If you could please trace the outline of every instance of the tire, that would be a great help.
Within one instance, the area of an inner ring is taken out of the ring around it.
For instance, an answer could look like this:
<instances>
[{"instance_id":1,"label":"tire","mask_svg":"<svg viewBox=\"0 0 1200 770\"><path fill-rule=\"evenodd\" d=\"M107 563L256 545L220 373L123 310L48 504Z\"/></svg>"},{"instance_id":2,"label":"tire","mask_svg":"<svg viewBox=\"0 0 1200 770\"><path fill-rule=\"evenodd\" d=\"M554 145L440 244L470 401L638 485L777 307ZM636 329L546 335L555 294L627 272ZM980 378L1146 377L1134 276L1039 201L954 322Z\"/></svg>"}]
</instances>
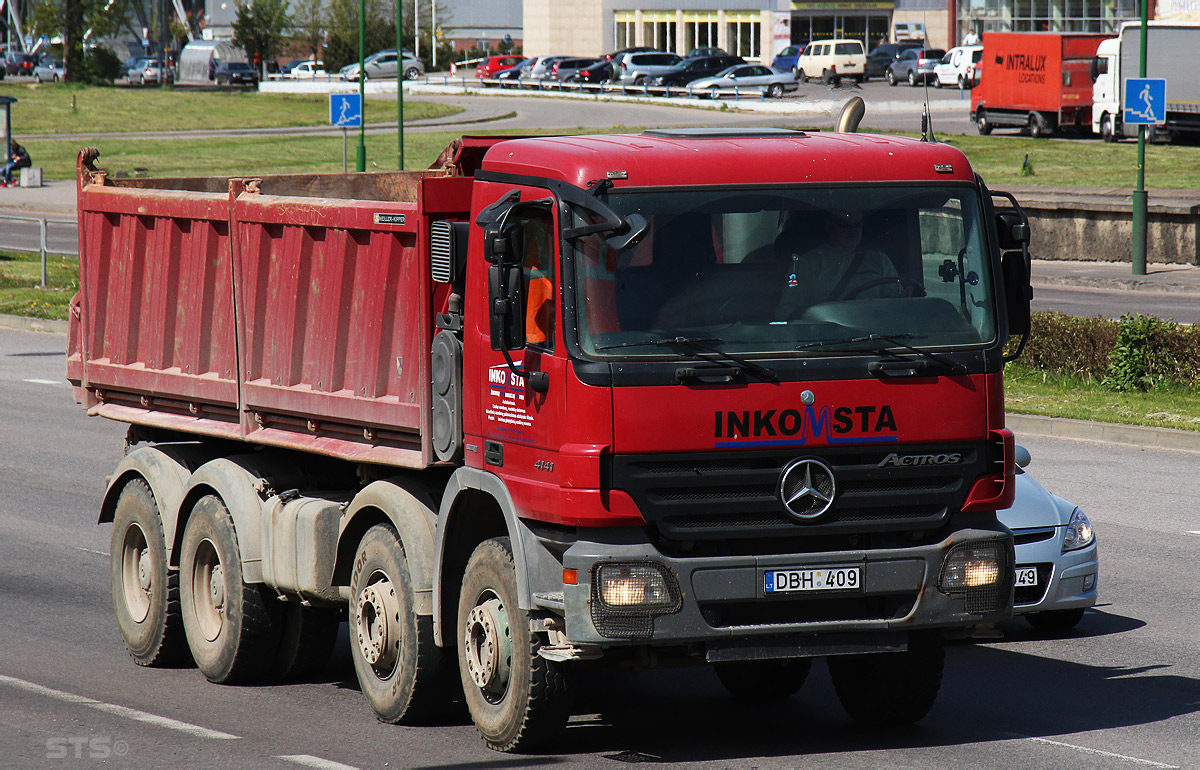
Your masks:
<instances>
[{"instance_id":1,"label":"tire","mask_svg":"<svg viewBox=\"0 0 1200 770\"><path fill-rule=\"evenodd\" d=\"M812 660L807 658L760 661L737 663L715 664L714 670L718 678L727 691L736 698L746 700L774 700L783 699L795 694L803 685L811 668Z\"/></svg>"},{"instance_id":2,"label":"tire","mask_svg":"<svg viewBox=\"0 0 1200 770\"><path fill-rule=\"evenodd\" d=\"M1035 628L1045 631L1065 632L1075 627L1082 619L1086 610L1082 608L1066 610L1058 610L1025 614L1025 619Z\"/></svg>"},{"instance_id":3,"label":"tire","mask_svg":"<svg viewBox=\"0 0 1200 770\"><path fill-rule=\"evenodd\" d=\"M715 85L710 87L710 97L713 101L717 101L720 97L720 87Z\"/></svg>"},{"instance_id":4,"label":"tire","mask_svg":"<svg viewBox=\"0 0 1200 770\"><path fill-rule=\"evenodd\" d=\"M986 112L982 109L979 109L976 114L977 129L980 135L991 135L994 126L987 120Z\"/></svg>"},{"instance_id":5,"label":"tire","mask_svg":"<svg viewBox=\"0 0 1200 770\"><path fill-rule=\"evenodd\" d=\"M411 67L404 71L403 75L405 80L413 81L418 79L421 74L420 70L415 67Z\"/></svg>"},{"instance_id":6,"label":"tire","mask_svg":"<svg viewBox=\"0 0 1200 770\"><path fill-rule=\"evenodd\" d=\"M1109 143L1115 143L1118 139L1115 129L1113 116L1107 113L1102 116L1100 124L1100 135L1104 142Z\"/></svg>"},{"instance_id":7,"label":"tire","mask_svg":"<svg viewBox=\"0 0 1200 770\"><path fill-rule=\"evenodd\" d=\"M806 83L808 78L805 72L802 68L797 68L795 71L795 76L798 82L802 83Z\"/></svg>"},{"instance_id":8,"label":"tire","mask_svg":"<svg viewBox=\"0 0 1200 770\"><path fill-rule=\"evenodd\" d=\"M568 689L560 665L538 656L541 639L529 631L528 612L518 609L515 570L509 538L488 539L477 547L468 561L459 598L457 622L457 642L460 676L467 705L474 723L489 748L500 751L526 751L549 742L564 726L570 714Z\"/></svg>"},{"instance_id":9,"label":"tire","mask_svg":"<svg viewBox=\"0 0 1200 770\"><path fill-rule=\"evenodd\" d=\"M837 75L829 70L823 70L822 75L822 81L825 85L836 86L840 84L840 79Z\"/></svg>"},{"instance_id":10,"label":"tire","mask_svg":"<svg viewBox=\"0 0 1200 770\"><path fill-rule=\"evenodd\" d=\"M898 85L898 82L893 71L889 68L885 73L885 79L889 86L894 87Z\"/></svg>"},{"instance_id":11,"label":"tire","mask_svg":"<svg viewBox=\"0 0 1200 770\"><path fill-rule=\"evenodd\" d=\"M934 76L932 79L933 84L936 89L942 88L942 83L940 77Z\"/></svg>"},{"instance_id":12,"label":"tire","mask_svg":"<svg viewBox=\"0 0 1200 770\"><path fill-rule=\"evenodd\" d=\"M39 74L35 73L34 77L35 81L37 84L41 84L43 82Z\"/></svg>"},{"instance_id":13,"label":"tire","mask_svg":"<svg viewBox=\"0 0 1200 770\"><path fill-rule=\"evenodd\" d=\"M827 661L835 691L845 710L858 723L874 726L896 726L914 723L926 715L932 707L940 687L944 665L944 649L942 641L934 632L911 632L906 652L828 657Z\"/></svg>"},{"instance_id":14,"label":"tire","mask_svg":"<svg viewBox=\"0 0 1200 770\"><path fill-rule=\"evenodd\" d=\"M910 70L907 77L907 82L910 87L916 87L920 84L915 70Z\"/></svg>"},{"instance_id":15,"label":"tire","mask_svg":"<svg viewBox=\"0 0 1200 770\"><path fill-rule=\"evenodd\" d=\"M957 85L960 90L970 90L970 86L968 84L965 75L960 74L957 78Z\"/></svg>"},{"instance_id":16,"label":"tire","mask_svg":"<svg viewBox=\"0 0 1200 770\"><path fill-rule=\"evenodd\" d=\"M1030 135L1034 138L1040 139L1049 137L1054 132L1039 113L1031 113L1028 119L1028 128Z\"/></svg>"},{"instance_id":17,"label":"tire","mask_svg":"<svg viewBox=\"0 0 1200 770\"><path fill-rule=\"evenodd\" d=\"M407 557L398 535L390 525L380 524L369 529L358 546L351 578L350 630L352 659L360 688L378 719L386 723L419 723L429 718L455 692L451 686L437 687L445 658L433 641L432 616L415 613L415 595Z\"/></svg>"},{"instance_id":18,"label":"tire","mask_svg":"<svg viewBox=\"0 0 1200 770\"><path fill-rule=\"evenodd\" d=\"M114 514L114 527L110 543L110 582L118 626L130 655L140 666L169 666L187 661L188 651L183 629L179 598L179 574L168 569L163 529L157 504L146 481L139 479L128 483L119 496Z\"/></svg>"},{"instance_id":19,"label":"tire","mask_svg":"<svg viewBox=\"0 0 1200 770\"><path fill-rule=\"evenodd\" d=\"M59 76L56 73L52 78L52 82L57 84L60 80Z\"/></svg>"},{"instance_id":20,"label":"tire","mask_svg":"<svg viewBox=\"0 0 1200 770\"><path fill-rule=\"evenodd\" d=\"M189 647L198 667L211 682L233 684L266 679L271 675L279 638L281 606L261 585L246 584L242 577L240 550L232 517L223 502L212 494L200 499L193 508L185 529L181 550L180 590L183 623Z\"/></svg>"},{"instance_id":21,"label":"tire","mask_svg":"<svg viewBox=\"0 0 1200 770\"><path fill-rule=\"evenodd\" d=\"M305 606L295 600L284 604L281 623L280 642L274 665L273 678L282 681L306 681L320 674L327 664L337 639L340 623L340 614L336 608Z\"/></svg>"},{"instance_id":22,"label":"tire","mask_svg":"<svg viewBox=\"0 0 1200 770\"><path fill-rule=\"evenodd\" d=\"M782 84L774 83L768 87L766 95L771 98L781 98L784 92Z\"/></svg>"},{"instance_id":23,"label":"tire","mask_svg":"<svg viewBox=\"0 0 1200 770\"><path fill-rule=\"evenodd\" d=\"M144 86L148 83L144 75L143 74L140 78L140 83L143 87Z\"/></svg>"}]
</instances>

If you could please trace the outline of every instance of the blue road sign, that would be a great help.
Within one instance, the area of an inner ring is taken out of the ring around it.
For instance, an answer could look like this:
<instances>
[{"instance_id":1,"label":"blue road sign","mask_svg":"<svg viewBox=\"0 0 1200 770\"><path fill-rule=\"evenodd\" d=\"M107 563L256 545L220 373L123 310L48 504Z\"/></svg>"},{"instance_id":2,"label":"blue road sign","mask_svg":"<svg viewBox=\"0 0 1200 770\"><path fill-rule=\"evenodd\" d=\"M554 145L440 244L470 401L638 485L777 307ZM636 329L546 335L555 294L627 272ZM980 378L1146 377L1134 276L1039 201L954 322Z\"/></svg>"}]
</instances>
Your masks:
<instances>
[{"instance_id":1,"label":"blue road sign","mask_svg":"<svg viewBox=\"0 0 1200 770\"><path fill-rule=\"evenodd\" d=\"M1160 125L1166 123L1166 100L1165 95L1166 79L1140 79L1130 78L1125 80L1124 107L1123 122L1130 125L1144 124L1151 125Z\"/></svg>"},{"instance_id":2,"label":"blue road sign","mask_svg":"<svg viewBox=\"0 0 1200 770\"><path fill-rule=\"evenodd\" d=\"M330 123L334 126L346 128L361 126L363 120L361 95L357 93L347 94L329 94L329 105Z\"/></svg>"}]
</instances>

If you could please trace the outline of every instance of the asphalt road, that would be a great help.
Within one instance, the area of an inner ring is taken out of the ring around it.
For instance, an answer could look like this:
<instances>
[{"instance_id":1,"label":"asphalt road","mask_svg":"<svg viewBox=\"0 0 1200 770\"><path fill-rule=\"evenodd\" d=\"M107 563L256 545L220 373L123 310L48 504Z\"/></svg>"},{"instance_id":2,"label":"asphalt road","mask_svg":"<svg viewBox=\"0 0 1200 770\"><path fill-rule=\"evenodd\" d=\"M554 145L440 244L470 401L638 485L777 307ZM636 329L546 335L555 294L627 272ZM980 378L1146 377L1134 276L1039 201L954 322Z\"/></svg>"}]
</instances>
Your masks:
<instances>
[{"instance_id":1,"label":"asphalt road","mask_svg":"<svg viewBox=\"0 0 1200 770\"><path fill-rule=\"evenodd\" d=\"M1101 546L1101 606L1088 613L1075 634L1049 639L1018 620L1003 625L1004 640L952 646L941 695L930 716L912 728L878 731L858 728L841 712L821 663L800 694L782 703L745 705L727 697L711 673L702 668L583 676L574 719L560 744L546 755L506 757L485 750L466 720L421 728L384 726L374 720L357 689L343 636L335 657L317 681L268 687L221 687L207 683L195 669L141 669L127 657L113 619L108 587L109 527L94 524L104 479L122 455L123 426L85 417L63 381L65 336L0 329L0 638L0 764L8 766L424 766L594 766L650 761L700 766L935 767L1200 767L1200 590L1195 579L1200 537L1194 502L1200 495L1196 454L1022 436L1035 457L1031 470L1047 486L1083 506L1096 524Z\"/></svg>"},{"instance_id":2,"label":"asphalt road","mask_svg":"<svg viewBox=\"0 0 1200 770\"><path fill-rule=\"evenodd\" d=\"M1032 303L1033 310L1053 310L1079 317L1101 316L1116 319L1129 312L1171 319L1181 323L1200 324L1200 298L1194 293L1115 290L1060 286L1036 286Z\"/></svg>"}]
</instances>

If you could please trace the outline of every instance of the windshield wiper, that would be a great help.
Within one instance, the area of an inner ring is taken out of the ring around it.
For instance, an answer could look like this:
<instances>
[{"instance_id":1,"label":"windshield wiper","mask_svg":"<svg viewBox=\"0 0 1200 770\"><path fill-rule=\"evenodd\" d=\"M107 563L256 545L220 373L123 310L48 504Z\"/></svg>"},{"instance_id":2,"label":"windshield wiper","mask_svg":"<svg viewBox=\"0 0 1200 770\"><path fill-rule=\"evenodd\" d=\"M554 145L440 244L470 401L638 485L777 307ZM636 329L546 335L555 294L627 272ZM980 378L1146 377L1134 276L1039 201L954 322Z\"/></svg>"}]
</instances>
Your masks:
<instances>
[{"instance_id":1,"label":"windshield wiper","mask_svg":"<svg viewBox=\"0 0 1200 770\"><path fill-rule=\"evenodd\" d=\"M833 340L826 340L809 343L797 346L796 350L803 350L824 348L871 342L882 342L905 350L949 369L952 374L966 374L966 369L963 365L932 352L915 347L902 340L913 339L918 336L909 332L895 335L885 335L873 333L855 337ZM874 352L886 352L883 345L877 345L865 349Z\"/></svg>"},{"instance_id":2,"label":"windshield wiper","mask_svg":"<svg viewBox=\"0 0 1200 770\"><path fill-rule=\"evenodd\" d=\"M725 342L719 337L698 337L676 336L650 340L626 342L596 347L600 351L639 346L678 346L688 348L713 357L705 356L705 360L732 363L741 372L750 371L764 381L777 381L778 377L773 370L716 348L712 344ZM689 377L702 375L696 370L679 370Z\"/></svg>"}]
</instances>

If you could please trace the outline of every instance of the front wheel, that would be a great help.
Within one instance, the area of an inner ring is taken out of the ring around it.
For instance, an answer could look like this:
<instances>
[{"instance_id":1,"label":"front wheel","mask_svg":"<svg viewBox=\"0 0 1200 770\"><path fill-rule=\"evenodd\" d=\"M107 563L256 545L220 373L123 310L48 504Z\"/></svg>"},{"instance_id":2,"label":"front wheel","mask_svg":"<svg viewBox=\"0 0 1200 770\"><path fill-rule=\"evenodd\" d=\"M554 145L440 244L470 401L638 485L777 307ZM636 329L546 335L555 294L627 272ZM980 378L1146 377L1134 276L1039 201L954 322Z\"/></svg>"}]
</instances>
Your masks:
<instances>
[{"instance_id":1,"label":"front wheel","mask_svg":"<svg viewBox=\"0 0 1200 770\"><path fill-rule=\"evenodd\" d=\"M119 628L128 651L139 666L166 666L187 660L187 648L183 630L179 598L179 575L168 570L164 535L157 504L147 483L139 479L131 482L121 491L114 514L114 527L110 544L110 578L114 608Z\"/></svg>"},{"instance_id":2,"label":"front wheel","mask_svg":"<svg viewBox=\"0 0 1200 770\"><path fill-rule=\"evenodd\" d=\"M1050 136L1053 132L1050 126L1043 116L1039 113L1030 113L1028 120L1028 127L1030 134L1033 138L1045 138Z\"/></svg>"},{"instance_id":3,"label":"front wheel","mask_svg":"<svg viewBox=\"0 0 1200 770\"><path fill-rule=\"evenodd\" d=\"M957 78L957 85L960 90L969 90L969 86L967 80L965 76L960 74Z\"/></svg>"},{"instance_id":4,"label":"front wheel","mask_svg":"<svg viewBox=\"0 0 1200 770\"><path fill-rule=\"evenodd\" d=\"M1043 612L1031 613L1025 615L1026 620L1035 628L1046 631L1063 632L1072 629L1082 620L1085 610L1081 607L1076 609L1047 611Z\"/></svg>"},{"instance_id":5,"label":"front wheel","mask_svg":"<svg viewBox=\"0 0 1200 770\"><path fill-rule=\"evenodd\" d=\"M909 86L916 87L920 84L915 70L910 70L907 78Z\"/></svg>"},{"instance_id":6,"label":"front wheel","mask_svg":"<svg viewBox=\"0 0 1200 770\"><path fill-rule=\"evenodd\" d=\"M1100 134L1104 142L1108 143L1112 143L1116 142L1118 138L1116 135L1113 116L1109 114L1102 115L1100 126Z\"/></svg>"},{"instance_id":7,"label":"front wheel","mask_svg":"<svg viewBox=\"0 0 1200 770\"><path fill-rule=\"evenodd\" d=\"M888 69L885 74L885 79L889 86L895 87L898 83L894 73L891 69Z\"/></svg>"},{"instance_id":8,"label":"front wheel","mask_svg":"<svg viewBox=\"0 0 1200 770\"><path fill-rule=\"evenodd\" d=\"M489 747L501 751L524 751L550 740L563 728L569 715L569 694L560 665L539 656L541 638L530 631L528 612L519 609L513 556L509 539L504 537L486 540L475 549L466 566L458 607L457 629L459 668L465 699L475 725Z\"/></svg>"},{"instance_id":9,"label":"front wheel","mask_svg":"<svg viewBox=\"0 0 1200 770\"><path fill-rule=\"evenodd\" d=\"M987 118L986 112L982 109L978 109L976 116L976 120L978 133L985 136L991 134L993 129L993 126Z\"/></svg>"},{"instance_id":10,"label":"front wheel","mask_svg":"<svg viewBox=\"0 0 1200 770\"><path fill-rule=\"evenodd\" d=\"M720 90L719 86L713 85L710 89L709 97L714 101L718 100L720 97Z\"/></svg>"},{"instance_id":11,"label":"front wheel","mask_svg":"<svg viewBox=\"0 0 1200 770\"><path fill-rule=\"evenodd\" d=\"M734 663L714 664L714 671L725 689L735 698L749 700L773 700L786 698L796 693L803 685L811 668L811 658L759 661Z\"/></svg>"},{"instance_id":12,"label":"front wheel","mask_svg":"<svg viewBox=\"0 0 1200 770\"><path fill-rule=\"evenodd\" d=\"M181 561L181 604L183 623L189 647L200 671L212 682L231 684L264 679L270 675L278 646L280 605L262 586L244 583L242 574L240 550L232 517L223 502L212 494L200 499L192 510L184 532Z\"/></svg>"},{"instance_id":13,"label":"front wheel","mask_svg":"<svg viewBox=\"0 0 1200 770\"><path fill-rule=\"evenodd\" d=\"M421 73L419 69L415 67L410 67L404 71L404 79L412 81L417 79L420 77Z\"/></svg>"},{"instance_id":14,"label":"front wheel","mask_svg":"<svg viewBox=\"0 0 1200 770\"><path fill-rule=\"evenodd\" d=\"M767 96L771 98L782 98L784 91L782 84L775 83L769 86L767 92Z\"/></svg>"},{"instance_id":15,"label":"front wheel","mask_svg":"<svg viewBox=\"0 0 1200 770\"><path fill-rule=\"evenodd\" d=\"M911 632L906 652L836 656L828 658L827 663L836 693L845 710L857 723L875 726L896 726L914 723L927 715L936 699L944 670L944 649L942 640L932 632Z\"/></svg>"}]
</instances>

